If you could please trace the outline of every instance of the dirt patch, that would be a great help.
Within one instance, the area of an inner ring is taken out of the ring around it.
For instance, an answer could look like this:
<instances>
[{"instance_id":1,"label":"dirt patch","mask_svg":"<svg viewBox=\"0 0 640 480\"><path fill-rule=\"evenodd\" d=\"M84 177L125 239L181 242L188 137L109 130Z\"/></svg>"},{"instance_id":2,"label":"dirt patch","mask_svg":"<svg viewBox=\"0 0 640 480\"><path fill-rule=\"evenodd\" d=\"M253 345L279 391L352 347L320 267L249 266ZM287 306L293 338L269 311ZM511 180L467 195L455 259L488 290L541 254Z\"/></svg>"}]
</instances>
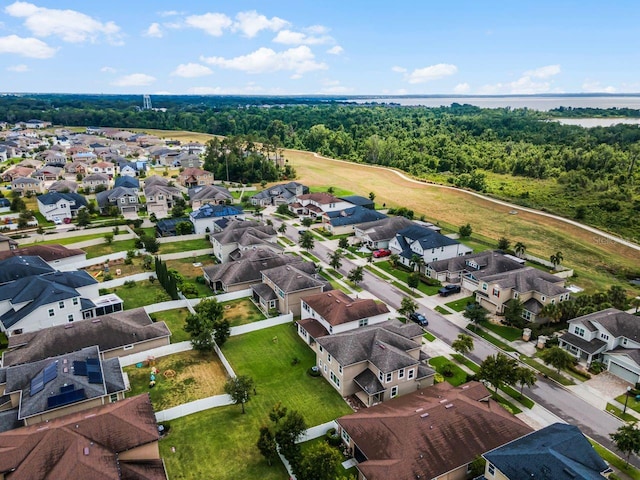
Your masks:
<instances>
[{"instance_id":1,"label":"dirt patch","mask_svg":"<svg viewBox=\"0 0 640 480\"><path fill-rule=\"evenodd\" d=\"M265 317L251 301L249 298L238 300L224 304L224 318L230 322L231 326L236 326L246 324L265 319Z\"/></svg>"}]
</instances>

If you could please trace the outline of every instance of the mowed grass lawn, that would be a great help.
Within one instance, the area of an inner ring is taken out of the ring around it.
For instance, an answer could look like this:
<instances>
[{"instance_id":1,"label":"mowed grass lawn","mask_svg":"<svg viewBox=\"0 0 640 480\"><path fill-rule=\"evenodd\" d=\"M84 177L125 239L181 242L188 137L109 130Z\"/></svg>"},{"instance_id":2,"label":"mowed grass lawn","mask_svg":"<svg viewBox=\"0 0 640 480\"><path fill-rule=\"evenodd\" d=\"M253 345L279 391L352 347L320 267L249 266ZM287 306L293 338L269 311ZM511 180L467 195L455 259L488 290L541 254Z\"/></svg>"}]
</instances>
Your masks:
<instances>
[{"instance_id":1,"label":"mowed grass lawn","mask_svg":"<svg viewBox=\"0 0 640 480\"><path fill-rule=\"evenodd\" d=\"M211 243L203 238L201 239L184 240L160 244L159 254L165 254L189 251L193 250L208 249L212 249Z\"/></svg>"},{"instance_id":2,"label":"mowed grass lawn","mask_svg":"<svg viewBox=\"0 0 640 480\"><path fill-rule=\"evenodd\" d=\"M148 392L156 412L199 399L224 393L224 385L227 379L227 374L218 356L214 354L201 354L195 351L187 351L155 359L155 366L158 370L155 379L156 383L153 389L149 387L152 366L146 366L139 368L134 365L122 369L129 377L131 389L128 395L133 396Z\"/></svg>"},{"instance_id":3,"label":"mowed grass lawn","mask_svg":"<svg viewBox=\"0 0 640 480\"><path fill-rule=\"evenodd\" d=\"M110 244L106 243L107 242L101 244L82 248L87 254L87 259L98 257L103 255L107 255L122 251L135 250L135 239L129 239L131 240L114 241Z\"/></svg>"},{"instance_id":4,"label":"mowed grass lawn","mask_svg":"<svg viewBox=\"0 0 640 480\"><path fill-rule=\"evenodd\" d=\"M398 267L394 268L388 260L377 262L374 264L385 272L395 277L402 282L407 283L410 272L402 267ZM424 294L429 296L437 294L438 290L442 287L438 286L432 286L428 285L421 281L420 280L417 290Z\"/></svg>"},{"instance_id":5,"label":"mowed grass lawn","mask_svg":"<svg viewBox=\"0 0 640 480\"><path fill-rule=\"evenodd\" d=\"M168 260L166 263L168 268L175 270L183 276L187 282L194 284L198 292L198 297L204 297L213 295L212 290L207 285L196 282L197 277L203 276L203 267L215 264L215 262L208 254L199 256L173 260ZM201 262L202 266L197 267L193 265Z\"/></svg>"},{"instance_id":6,"label":"mowed grass lawn","mask_svg":"<svg viewBox=\"0 0 640 480\"><path fill-rule=\"evenodd\" d=\"M188 308L179 308L155 313L150 315L153 320L158 322L163 320L166 324L171 332L171 343L177 343L190 340L190 336L184 329L186 319L189 314Z\"/></svg>"},{"instance_id":7,"label":"mowed grass lawn","mask_svg":"<svg viewBox=\"0 0 640 480\"><path fill-rule=\"evenodd\" d=\"M107 289L108 292L117 294L124 302L124 309L126 310L145 306L171 300L170 296L166 292L162 286L157 281L152 283L147 280L139 282L136 282L134 287L122 286L111 289Z\"/></svg>"},{"instance_id":8,"label":"mowed grass lawn","mask_svg":"<svg viewBox=\"0 0 640 480\"><path fill-rule=\"evenodd\" d=\"M246 324L266 319L265 316L255 305L249 298L240 299L222 303L224 310L224 318L229 321L232 327Z\"/></svg>"},{"instance_id":9,"label":"mowed grass lawn","mask_svg":"<svg viewBox=\"0 0 640 480\"><path fill-rule=\"evenodd\" d=\"M439 374L443 375L444 380L454 386L460 385L466 382L467 376L466 372L450 360L443 356L429 358L429 363ZM445 365L450 365L452 374L451 376L444 376L443 371Z\"/></svg>"},{"instance_id":10,"label":"mowed grass lawn","mask_svg":"<svg viewBox=\"0 0 640 480\"><path fill-rule=\"evenodd\" d=\"M312 351L298 336L293 324L286 324L230 338L221 349L238 375L248 375L254 379L257 392L246 405L246 414L241 414L241 408L237 405L212 409L168 422L172 428L169 435L160 442L161 452L166 464L169 477L173 480L184 479L211 479L224 480L247 479L284 480L288 478L285 470L280 462L275 462L270 468L255 446L260 426L269 423L268 413L278 401L288 408L301 412L308 426L314 426L353 412L334 388L322 377L312 377L307 374L308 368L315 364L315 356ZM292 365L293 358L299 358L299 364ZM175 454L170 450L173 445L176 449Z\"/></svg>"},{"instance_id":11,"label":"mowed grass lawn","mask_svg":"<svg viewBox=\"0 0 640 480\"><path fill-rule=\"evenodd\" d=\"M472 304L475 303L475 297L474 295L467 297L463 298L451 302L445 303L446 306L457 312L461 312L466 308L468 304Z\"/></svg>"},{"instance_id":12,"label":"mowed grass lawn","mask_svg":"<svg viewBox=\"0 0 640 480\"><path fill-rule=\"evenodd\" d=\"M78 236L71 236L62 238L55 240L49 240L47 235L42 236L40 235L36 235L31 238L35 241L29 243L25 243L25 245L31 245L34 243L41 245L53 244L68 245L82 242L90 240L104 238L105 233L95 233L93 234L84 235ZM114 236L114 242L118 240L118 236ZM39 240L44 239L43 242Z\"/></svg>"}]
</instances>

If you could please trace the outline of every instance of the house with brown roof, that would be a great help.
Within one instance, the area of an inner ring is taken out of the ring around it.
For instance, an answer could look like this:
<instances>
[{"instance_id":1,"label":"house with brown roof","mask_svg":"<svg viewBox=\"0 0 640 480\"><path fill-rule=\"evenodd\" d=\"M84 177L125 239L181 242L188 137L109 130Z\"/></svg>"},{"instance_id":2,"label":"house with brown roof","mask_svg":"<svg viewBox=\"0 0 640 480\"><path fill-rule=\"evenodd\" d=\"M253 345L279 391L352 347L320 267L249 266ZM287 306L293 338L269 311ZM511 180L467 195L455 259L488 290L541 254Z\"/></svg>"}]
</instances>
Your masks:
<instances>
[{"instance_id":1,"label":"house with brown roof","mask_svg":"<svg viewBox=\"0 0 640 480\"><path fill-rule=\"evenodd\" d=\"M460 480L469 478L469 466L478 456L530 433L532 429L491 399L488 390L481 383L471 382L455 388L446 382L415 391L367 409L337 419L342 439L357 462L358 480L411 480L420 479L443 480Z\"/></svg>"},{"instance_id":2,"label":"house with brown roof","mask_svg":"<svg viewBox=\"0 0 640 480\"><path fill-rule=\"evenodd\" d=\"M480 277L478 288L475 292L476 301L483 307L493 313L500 314L504 313L507 303L514 298L523 303L522 317L528 321L535 322L543 307L548 304L555 304L570 299L570 291L564 287L565 279L532 267L526 267L518 269Z\"/></svg>"},{"instance_id":3,"label":"house with brown roof","mask_svg":"<svg viewBox=\"0 0 640 480\"><path fill-rule=\"evenodd\" d=\"M177 200L183 199L182 192L179 188L157 184L153 184L149 185L145 184L144 190L144 194L146 201L147 209L149 213L153 213L167 215L167 213L175 204Z\"/></svg>"},{"instance_id":4,"label":"house with brown roof","mask_svg":"<svg viewBox=\"0 0 640 480\"><path fill-rule=\"evenodd\" d=\"M268 249L276 253L281 253L283 249L277 243L277 233L273 227L274 226L264 225L251 221L239 220L230 220L222 232L211 234L210 239L216 258L222 263L239 258L242 251L259 248Z\"/></svg>"},{"instance_id":5,"label":"house with brown roof","mask_svg":"<svg viewBox=\"0 0 640 480\"><path fill-rule=\"evenodd\" d=\"M44 426L40 424L0 433L0 478L8 480L26 479L33 480L58 479L98 479L120 480L124 479L151 480L166 480L167 476L163 462L160 456L158 442L159 438L158 427L149 396L144 394L106 405L67 415L50 421Z\"/></svg>"},{"instance_id":6,"label":"house with brown roof","mask_svg":"<svg viewBox=\"0 0 640 480\"><path fill-rule=\"evenodd\" d=\"M76 193L78 189L78 183L74 181L70 180L58 180L51 184L48 189L48 192L72 193Z\"/></svg>"},{"instance_id":7,"label":"house with brown roof","mask_svg":"<svg viewBox=\"0 0 640 480\"><path fill-rule=\"evenodd\" d=\"M86 251L79 249L72 249L62 245L56 244L35 244L22 247L17 247L16 241L16 248L9 250L2 250L0 242L0 261L12 256L16 257L25 256L35 256L41 258L53 268L59 268L67 265L86 260Z\"/></svg>"},{"instance_id":8,"label":"house with brown roof","mask_svg":"<svg viewBox=\"0 0 640 480\"><path fill-rule=\"evenodd\" d=\"M303 297L301 301L301 320L297 321L299 335L308 345L313 345L317 337L340 333L370 325L374 325L388 320L390 312L385 304L371 299L353 299L340 290L333 290Z\"/></svg>"},{"instance_id":9,"label":"house with brown roof","mask_svg":"<svg viewBox=\"0 0 640 480\"><path fill-rule=\"evenodd\" d=\"M83 161L77 160L73 161L65 164L64 169L65 173L70 174L80 174L84 175L87 170L87 164Z\"/></svg>"},{"instance_id":10,"label":"house with brown roof","mask_svg":"<svg viewBox=\"0 0 640 480\"><path fill-rule=\"evenodd\" d=\"M179 183L185 187L190 188L198 186L211 185L214 183L214 176L212 172L206 171L199 168L195 168L186 168L179 174L178 179Z\"/></svg>"},{"instance_id":11,"label":"house with brown roof","mask_svg":"<svg viewBox=\"0 0 640 480\"><path fill-rule=\"evenodd\" d=\"M31 176L36 179L44 181L54 181L58 179L61 175L63 171L62 167L53 166L49 165L45 165L39 169L34 172Z\"/></svg>"},{"instance_id":12,"label":"house with brown roof","mask_svg":"<svg viewBox=\"0 0 640 480\"><path fill-rule=\"evenodd\" d=\"M29 363L66 354L96 345L103 360L137 353L169 344L171 332L164 321L154 322L142 307L113 314L104 315L95 319L79 320L67 325L54 326L33 332L10 336L8 348L2 355L2 365L6 367L19 364Z\"/></svg>"},{"instance_id":13,"label":"house with brown roof","mask_svg":"<svg viewBox=\"0 0 640 480\"><path fill-rule=\"evenodd\" d=\"M394 319L378 324L316 338L316 364L320 372L343 397L354 396L365 406L369 407L433 384L435 371L422 363L426 358L421 352L423 329L415 323L404 324Z\"/></svg>"},{"instance_id":14,"label":"house with brown roof","mask_svg":"<svg viewBox=\"0 0 640 480\"><path fill-rule=\"evenodd\" d=\"M88 171L92 173L99 173L107 175L112 179L116 172L115 164L114 163L102 161L89 165Z\"/></svg>"},{"instance_id":15,"label":"house with brown roof","mask_svg":"<svg viewBox=\"0 0 640 480\"><path fill-rule=\"evenodd\" d=\"M0 234L0 252L4 253L5 252L10 252L18 248L18 242L7 236Z\"/></svg>"}]
</instances>

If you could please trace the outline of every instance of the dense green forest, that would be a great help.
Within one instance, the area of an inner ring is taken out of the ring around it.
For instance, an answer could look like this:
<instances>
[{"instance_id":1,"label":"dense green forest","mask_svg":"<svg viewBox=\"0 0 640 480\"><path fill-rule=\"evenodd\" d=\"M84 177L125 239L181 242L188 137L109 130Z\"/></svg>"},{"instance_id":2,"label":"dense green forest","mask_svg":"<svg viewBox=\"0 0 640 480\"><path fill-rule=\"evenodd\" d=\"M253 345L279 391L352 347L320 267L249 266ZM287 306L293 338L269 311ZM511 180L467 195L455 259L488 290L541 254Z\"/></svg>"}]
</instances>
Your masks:
<instances>
[{"instance_id":1,"label":"dense green forest","mask_svg":"<svg viewBox=\"0 0 640 480\"><path fill-rule=\"evenodd\" d=\"M558 109L552 112L541 112L524 109L484 109L468 105L434 108L347 104L310 98L257 99L242 97L158 97L166 112L137 109L140 97L96 96L60 96L12 97L0 97L0 110L10 122L36 117L60 125L86 125L189 130L229 136L240 136L244 142L265 142L276 151L284 147L314 151L324 155L359 162L396 167L420 178L450 183L511 200L519 204L547 210L613 231L638 241L637 217L640 213L640 176L637 165L640 152L640 128L634 125L588 128L564 125L551 120L556 116L583 116L640 115L637 110ZM240 164L253 159L239 155L231 163L233 169L243 172L237 180L249 178L248 170L259 169L256 179L272 178L263 165L247 167ZM216 160L215 148L209 152L207 166L222 178L226 177L220 157Z\"/></svg>"}]
</instances>

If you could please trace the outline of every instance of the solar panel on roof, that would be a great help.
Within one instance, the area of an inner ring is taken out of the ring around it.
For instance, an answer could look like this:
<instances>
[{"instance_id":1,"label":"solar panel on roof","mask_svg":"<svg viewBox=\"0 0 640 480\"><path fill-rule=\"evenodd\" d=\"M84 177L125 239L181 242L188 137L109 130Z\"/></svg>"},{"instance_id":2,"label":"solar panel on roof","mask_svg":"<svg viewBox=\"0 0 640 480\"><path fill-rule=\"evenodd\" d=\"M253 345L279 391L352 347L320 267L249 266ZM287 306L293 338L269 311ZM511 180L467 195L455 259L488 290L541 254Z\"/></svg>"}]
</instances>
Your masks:
<instances>
[{"instance_id":1,"label":"solar panel on roof","mask_svg":"<svg viewBox=\"0 0 640 480\"><path fill-rule=\"evenodd\" d=\"M87 367L86 362L82 361L73 361L73 367L75 376L76 375L86 376L87 374Z\"/></svg>"},{"instance_id":2,"label":"solar panel on roof","mask_svg":"<svg viewBox=\"0 0 640 480\"><path fill-rule=\"evenodd\" d=\"M102 382L102 376L101 372L97 371L99 372L88 372L88 377L89 383L94 384L101 384Z\"/></svg>"},{"instance_id":3,"label":"solar panel on roof","mask_svg":"<svg viewBox=\"0 0 640 480\"><path fill-rule=\"evenodd\" d=\"M38 393L44 389L44 377L42 373L39 373L38 375L31 380L30 389L30 395L32 396Z\"/></svg>"},{"instance_id":4,"label":"solar panel on roof","mask_svg":"<svg viewBox=\"0 0 640 480\"><path fill-rule=\"evenodd\" d=\"M71 391L52 396L47 398L47 408L50 409L77 402L86 398L86 395L84 389L79 389Z\"/></svg>"},{"instance_id":5,"label":"solar panel on roof","mask_svg":"<svg viewBox=\"0 0 640 480\"><path fill-rule=\"evenodd\" d=\"M71 384L67 385L60 387L60 393L65 393L71 391L72 391L75 389L75 385L74 384Z\"/></svg>"},{"instance_id":6,"label":"solar panel on roof","mask_svg":"<svg viewBox=\"0 0 640 480\"><path fill-rule=\"evenodd\" d=\"M45 384L57 378L57 362L52 362L52 363L46 366L43 373L44 375L44 382Z\"/></svg>"}]
</instances>

